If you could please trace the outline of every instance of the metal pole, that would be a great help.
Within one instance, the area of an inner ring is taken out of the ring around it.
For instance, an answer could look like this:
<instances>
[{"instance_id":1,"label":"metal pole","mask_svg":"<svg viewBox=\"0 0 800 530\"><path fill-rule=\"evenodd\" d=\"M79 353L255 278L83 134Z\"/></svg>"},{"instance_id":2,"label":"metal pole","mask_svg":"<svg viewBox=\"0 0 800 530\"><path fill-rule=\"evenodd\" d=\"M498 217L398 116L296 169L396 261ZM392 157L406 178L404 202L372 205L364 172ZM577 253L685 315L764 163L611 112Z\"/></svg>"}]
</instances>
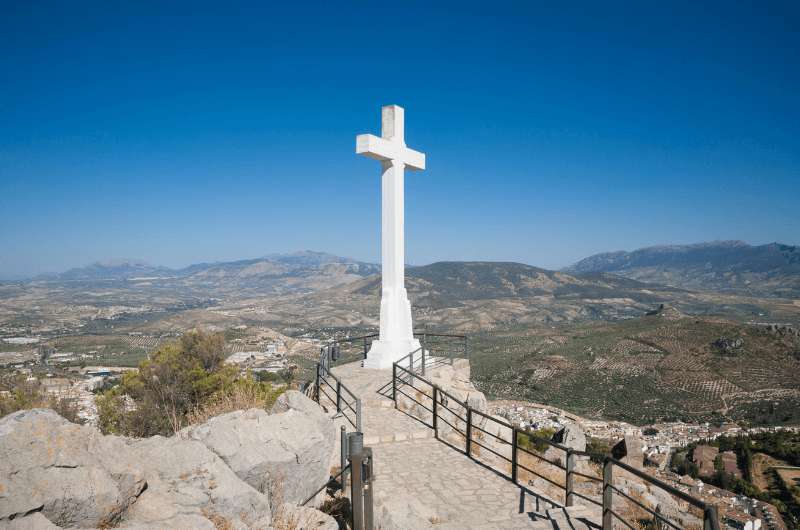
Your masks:
<instances>
[{"instance_id":1,"label":"metal pole","mask_svg":"<svg viewBox=\"0 0 800 530\"><path fill-rule=\"evenodd\" d=\"M517 429L512 427L512 439L511 443L512 445L511 466L511 470L512 482L517 483L518 477L517 463L518 455L518 442Z\"/></svg>"},{"instance_id":2,"label":"metal pole","mask_svg":"<svg viewBox=\"0 0 800 530\"><path fill-rule=\"evenodd\" d=\"M426 374L425 367L426 362L425 361L426 351L425 353L426 343L423 335L422 349L421 353L422 361L421 371L423 376L427 375Z\"/></svg>"},{"instance_id":3,"label":"metal pole","mask_svg":"<svg viewBox=\"0 0 800 530\"><path fill-rule=\"evenodd\" d=\"M342 493L346 492L347 477L347 473L348 472L344 471L347 465L347 443L346 427L341 425L340 430L340 468L342 471L341 481L342 489Z\"/></svg>"},{"instance_id":4,"label":"metal pole","mask_svg":"<svg viewBox=\"0 0 800 530\"><path fill-rule=\"evenodd\" d=\"M602 530L613 530L612 500L613 494L611 487L613 483L613 464L611 460L606 457L603 467L603 476L602 517Z\"/></svg>"},{"instance_id":5,"label":"metal pole","mask_svg":"<svg viewBox=\"0 0 800 530\"><path fill-rule=\"evenodd\" d=\"M363 356L365 360L367 357L368 350L367 349L367 340L366 335L363 339Z\"/></svg>"},{"instance_id":6,"label":"metal pole","mask_svg":"<svg viewBox=\"0 0 800 530\"><path fill-rule=\"evenodd\" d=\"M397 407L396 387L397 371L397 364L393 362L392 373L392 400L394 401L395 407L396 409Z\"/></svg>"},{"instance_id":7,"label":"metal pole","mask_svg":"<svg viewBox=\"0 0 800 530\"><path fill-rule=\"evenodd\" d=\"M355 433L351 433L348 437L348 456L351 467L351 495L352 517L353 530L364 530L364 515L363 478L362 474L363 468L363 435L359 432Z\"/></svg>"},{"instance_id":8,"label":"metal pole","mask_svg":"<svg viewBox=\"0 0 800 530\"><path fill-rule=\"evenodd\" d=\"M341 382L337 380L336 389L336 408L337 412L341 412Z\"/></svg>"},{"instance_id":9,"label":"metal pole","mask_svg":"<svg viewBox=\"0 0 800 530\"><path fill-rule=\"evenodd\" d=\"M467 423L466 428L466 455L471 457L471 442L472 420L472 409L468 407L467 410L466 419Z\"/></svg>"},{"instance_id":10,"label":"metal pole","mask_svg":"<svg viewBox=\"0 0 800 530\"><path fill-rule=\"evenodd\" d=\"M364 464L366 468L366 476L364 482L365 487L364 492L364 520L365 530L373 530L374 525L373 508L373 482L374 478L372 448L364 448L364 454L365 460Z\"/></svg>"},{"instance_id":11,"label":"metal pole","mask_svg":"<svg viewBox=\"0 0 800 530\"><path fill-rule=\"evenodd\" d=\"M568 449L566 456L566 506L574 506L574 476L573 474L575 466L575 456L571 449Z\"/></svg>"},{"instance_id":12,"label":"metal pole","mask_svg":"<svg viewBox=\"0 0 800 530\"><path fill-rule=\"evenodd\" d=\"M717 506L713 505L707 505L704 511L704 530L719 530L719 522Z\"/></svg>"},{"instance_id":13,"label":"metal pole","mask_svg":"<svg viewBox=\"0 0 800 530\"><path fill-rule=\"evenodd\" d=\"M433 386L433 410L432 425L434 432L435 438L438 439L438 390L436 386Z\"/></svg>"},{"instance_id":14,"label":"metal pole","mask_svg":"<svg viewBox=\"0 0 800 530\"><path fill-rule=\"evenodd\" d=\"M316 372L315 381L316 385L315 390L315 395L317 403L321 402L320 401L320 365L321 364L317 363L316 368Z\"/></svg>"}]
</instances>

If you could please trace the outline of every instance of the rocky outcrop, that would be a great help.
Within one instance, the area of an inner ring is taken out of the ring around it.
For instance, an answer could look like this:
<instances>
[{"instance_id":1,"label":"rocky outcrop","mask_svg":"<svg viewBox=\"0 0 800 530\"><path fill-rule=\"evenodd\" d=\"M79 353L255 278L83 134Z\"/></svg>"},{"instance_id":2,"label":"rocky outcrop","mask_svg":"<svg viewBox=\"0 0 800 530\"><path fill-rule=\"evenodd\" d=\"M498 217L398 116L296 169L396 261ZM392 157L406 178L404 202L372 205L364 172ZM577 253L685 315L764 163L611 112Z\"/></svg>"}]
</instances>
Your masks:
<instances>
[{"instance_id":1,"label":"rocky outcrop","mask_svg":"<svg viewBox=\"0 0 800 530\"><path fill-rule=\"evenodd\" d=\"M181 432L181 436L200 442L223 460L236 474L239 478L260 492L273 496L281 502L301 503L316 491L329 477L331 455L335 446L335 426L321 411L318 406L299 392L292 391L272 410L284 412L269 415L265 410L254 409L233 412L216 417L201 425L191 427Z\"/></svg>"},{"instance_id":2,"label":"rocky outcrop","mask_svg":"<svg viewBox=\"0 0 800 530\"><path fill-rule=\"evenodd\" d=\"M576 424L567 424L558 431L552 436L552 441L560 444L574 450L581 451L586 451L586 438L584 433Z\"/></svg>"},{"instance_id":3,"label":"rocky outcrop","mask_svg":"<svg viewBox=\"0 0 800 530\"><path fill-rule=\"evenodd\" d=\"M635 468L639 469L643 469L644 451L644 446L643 441L639 437L630 434L626 434L623 439L616 443L611 449L611 455L615 458Z\"/></svg>"},{"instance_id":4,"label":"rocky outcrop","mask_svg":"<svg viewBox=\"0 0 800 530\"><path fill-rule=\"evenodd\" d=\"M37 409L13 413L0 420L0 521L13 519L39 511L46 519L60 526L77 526L92 527L114 523L123 517L130 506L144 490L146 483L145 473L131 457L130 442L123 438L102 435L94 428L73 424L50 410Z\"/></svg>"},{"instance_id":5,"label":"rocky outcrop","mask_svg":"<svg viewBox=\"0 0 800 530\"><path fill-rule=\"evenodd\" d=\"M328 477L328 462L335 442L332 422L323 423L321 411L308 406L307 397L286 397L283 411L272 415L257 409L230 413L213 419L170 438L157 437L138 439L103 435L93 427L72 424L51 410L41 409L16 412L0 419L0 528L31 528L35 529L115 527L130 530L163 528L196 529L269 529L273 519L273 507L266 486L271 477L284 476L281 491L269 490L270 495L283 495L291 504L317 489ZM298 511L312 528L330 528L330 518L310 508Z\"/></svg>"}]
</instances>

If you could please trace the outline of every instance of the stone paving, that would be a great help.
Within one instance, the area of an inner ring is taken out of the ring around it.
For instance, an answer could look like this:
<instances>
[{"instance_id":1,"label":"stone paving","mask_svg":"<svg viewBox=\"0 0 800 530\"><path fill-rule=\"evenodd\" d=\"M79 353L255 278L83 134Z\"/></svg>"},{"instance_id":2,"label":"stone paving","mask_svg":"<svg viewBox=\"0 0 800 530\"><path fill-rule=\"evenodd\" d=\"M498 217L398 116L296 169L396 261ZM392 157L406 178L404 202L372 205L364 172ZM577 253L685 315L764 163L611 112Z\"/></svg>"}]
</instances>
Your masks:
<instances>
[{"instance_id":1,"label":"stone paving","mask_svg":"<svg viewBox=\"0 0 800 530\"><path fill-rule=\"evenodd\" d=\"M376 514L383 511L401 528L433 528L446 530L535 529L553 529L555 525L546 514L554 506L540 499L533 493L515 485L495 472L477 463L462 452L435 439L430 428L394 408L390 396L391 370L367 370L360 367L360 362L334 367L333 372L349 389L362 398L364 445L372 447L374 456Z\"/></svg>"}]
</instances>

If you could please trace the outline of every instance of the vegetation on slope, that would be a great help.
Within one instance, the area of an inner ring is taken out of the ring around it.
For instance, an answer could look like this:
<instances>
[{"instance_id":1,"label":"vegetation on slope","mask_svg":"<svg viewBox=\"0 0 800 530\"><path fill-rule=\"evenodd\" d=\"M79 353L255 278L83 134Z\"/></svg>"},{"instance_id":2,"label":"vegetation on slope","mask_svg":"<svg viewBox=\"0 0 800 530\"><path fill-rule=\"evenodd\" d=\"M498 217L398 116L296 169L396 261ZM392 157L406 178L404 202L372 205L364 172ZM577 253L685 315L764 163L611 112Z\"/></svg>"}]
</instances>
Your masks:
<instances>
[{"instance_id":1,"label":"vegetation on slope","mask_svg":"<svg viewBox=\"0 0 800 530\"><path fill-rule=\"evenodd\" d=\"M163 346L139 365L139 371L125 372L120 383L97 398L99 426L103 432L132 436L171 435L192 422L203 421L212 416L233 410L254 407L268 408L282 391L282 387L276 389L269 383L255 380L250 375L240 376L236 367L224 363L224 342L222 334L211 334L195 331L186 334L176 341Z\"/></svg>"}]
</instances>

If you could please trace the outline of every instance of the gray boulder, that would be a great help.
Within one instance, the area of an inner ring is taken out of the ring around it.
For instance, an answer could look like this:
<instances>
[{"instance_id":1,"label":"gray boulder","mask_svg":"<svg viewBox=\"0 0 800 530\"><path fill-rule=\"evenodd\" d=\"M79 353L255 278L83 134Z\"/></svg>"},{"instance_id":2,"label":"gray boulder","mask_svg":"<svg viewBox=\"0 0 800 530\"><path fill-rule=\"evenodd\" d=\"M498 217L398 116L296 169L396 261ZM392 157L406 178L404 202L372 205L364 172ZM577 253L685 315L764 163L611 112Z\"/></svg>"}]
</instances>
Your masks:
<instances>
[{"instance_id":1,"label":"gray boulder","mask_svg":"<svg viewBox=\"0 0 800 530\"><path fill-rule=\"evenodd\" d=\"M275 502L302 503L329 479L331 456L335 446L335 428L332 422L321 413L318 406L298 392L283 401L277 410L285 408L285 412L271 415L260 409L233 412L213 418L204 424L185 429L181 435L201 443L217 455L243 480L254 488L273 497ZM312 404L314 408L308 407L306 401Z\"/></svg>"},{"instance_id":2,"label":"gray boulder","mask_svg":"<svg viewBox=\"0 0 800 530\"><path fill-rule=\"evenodd\" d=\"M159 437L137 440L114 436L104 436L92 427L72 424L50 410L39 409L17 412L0 419L0 528L41 528L64 527L93 528L111 526L130 529L159 528L217 528L224 521L226 529L267 528L271 520L270 504L266 497L239 479L223 461L199 442Z\"/></svg>"},{"instance_id":3,"label":"gray boulder","mask_svg":"<svg viewBox=\"0 0 800 530\"><path fill-rule=\"evenodd\" d=\"M626 434L623 439L616 443L611 450L611 455L616 459L638 469L642 469L644 461L644 445L641 439L634 435Z\"/></svg>"},{"instance_id":4,"label":"gray boulder","mask_svg":"<svg viewBox=\"0 0 800 530\"><path fill-rule=\"evenodd\" d=\"M578 451L585 451L586 447L586 438L584 432L575 424L567 424L554 434L552 438L552 441Z\"/></svg>"},{"instance_id":5,"label":"gray boulder","mask_svg":"<svg viewBox=\"0 0 800 530\"><path fill-rule=\"evenodd\" d=\"M225 462L200 442L181 439L177 437L167 438L157 436L131 442L132 457L141 467L147 479L147 488L129 510L126 519L134 527L169 528L263 528L269 526L271 519L271 509L269 499L244 482L227 466Z\"/></svg>"},{"instance_id":6,"label":"gray boulder","mask_svg":"<svg viewBox=\"0 0 800 530\"><path fill-rule=\"evenodd\" d=\"M130 457L130 451L124 438L102 435L91 427L73 424L49 409L36 409L16 412L0 419L0 521L10 521L22 515L38 511L48 520L60 526L94 527L116 523L145 488L146 480L139 466Z\"/></svg>"}]
</instances>

